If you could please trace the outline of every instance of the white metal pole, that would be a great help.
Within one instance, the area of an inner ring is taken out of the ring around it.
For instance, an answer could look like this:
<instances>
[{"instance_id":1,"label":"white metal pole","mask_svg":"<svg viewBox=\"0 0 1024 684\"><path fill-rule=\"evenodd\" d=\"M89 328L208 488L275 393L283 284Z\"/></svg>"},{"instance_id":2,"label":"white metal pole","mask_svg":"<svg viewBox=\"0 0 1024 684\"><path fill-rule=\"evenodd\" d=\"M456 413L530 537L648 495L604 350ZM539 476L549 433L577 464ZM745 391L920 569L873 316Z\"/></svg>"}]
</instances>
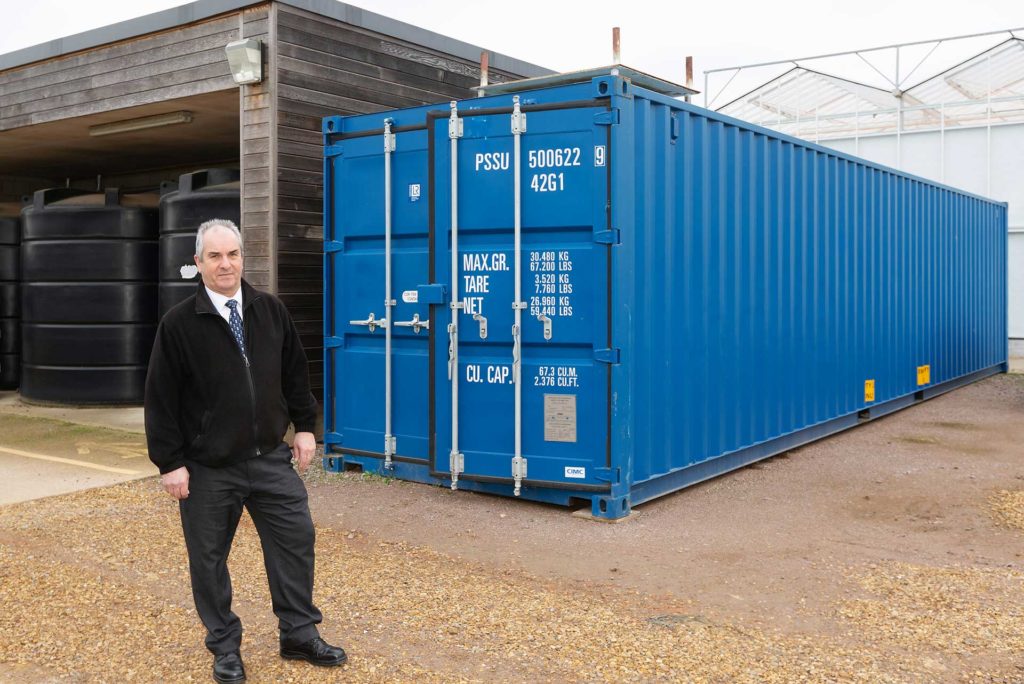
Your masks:
<instances>
[{"instance_id":1,"label":"white metal pole","mask_svg":"<svg viewBox=\"0 0 1024 684\"><path fill-rule=\"evenodd\" d=\"M903 101L900 83L900 50L898 46L896 49L895 72L895 80L897 95L897 117L896 140L897 153L896 158L896 168L902 171L902 152L901 137L903 125Z\"/></svg>"},{"instance_id":2,"label":"white metal pole","mask_svg":"<svg viewBox=\"0 0 1024 684\"><path fill-rule=\"evenodd\" d=\"M859 110L855 114L855 154L859 156L860 152L860 126L859 117L860 115Z\"/></svg>"},{"instance_id":3,"label":"white metal pole","mask_svg":"<svg viewBox=\"0 0 1024 684\"><path fill-rule=\"evenodd\" d=\"M987 87L986 110L986 170L987 174L986 183L986 195L991 197L992 189L992 80L991 51L986 58L988 83Z\"/></svg>"},{"instance_id":4,"label":"white metal pole","mask_svg":"<svg viewBox=\"0 0 1024 684\"><path fill-rule=\"evenodd\" d=\"M945 159L946 155L945 144L945 129L946 125L945 116L945 102L943 102L940 107L940 181L944 183L945 181Z\"/></svg>"}]
</instances>

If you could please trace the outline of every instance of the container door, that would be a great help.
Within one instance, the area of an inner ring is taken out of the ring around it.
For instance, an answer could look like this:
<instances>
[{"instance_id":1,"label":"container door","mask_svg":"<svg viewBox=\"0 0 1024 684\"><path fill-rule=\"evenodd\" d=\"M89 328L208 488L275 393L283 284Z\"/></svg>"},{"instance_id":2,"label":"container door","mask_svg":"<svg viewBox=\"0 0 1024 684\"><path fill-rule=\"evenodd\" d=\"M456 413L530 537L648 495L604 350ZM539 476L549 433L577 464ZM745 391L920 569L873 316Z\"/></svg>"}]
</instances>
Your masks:
<instances>
[{"instance_id":1,"label":"container door","mask_svg":"<svg viewBox=\"0 0 1024 684\"><path fill-rule=\"evenodd\" d=\"M392 135L386 139L384 130L343 138L328 150L328 192L332 192L333 214L324 217L329 224L325 271L328 313L326 381L331 389L324 394L333 405L325 407L325 440L338 453L384 459L386 469L396 461L427 462L428 406L427 396L430 307L419 299L417 287L428 282L428 216L426 196L427 171L426 130L408 131Z\"/></svg>"},{"instance_id":2,"label":"container door","mask_svg":"<svg viewBox=\"0 0 1024 684\"><path fill-rule=\"evenodd\" d=\"M436 193L435 274L457 295L446 310L438 307L435 338L436 434L435 470L451 478L455 487L460 479L513 484L517 495L522 487L592 488L607 480L609 409L609 286L610 244L608 189L609 132L603 107L568 106L510 110L457 111L434 124Z\"/></svg>"}]
</instances>

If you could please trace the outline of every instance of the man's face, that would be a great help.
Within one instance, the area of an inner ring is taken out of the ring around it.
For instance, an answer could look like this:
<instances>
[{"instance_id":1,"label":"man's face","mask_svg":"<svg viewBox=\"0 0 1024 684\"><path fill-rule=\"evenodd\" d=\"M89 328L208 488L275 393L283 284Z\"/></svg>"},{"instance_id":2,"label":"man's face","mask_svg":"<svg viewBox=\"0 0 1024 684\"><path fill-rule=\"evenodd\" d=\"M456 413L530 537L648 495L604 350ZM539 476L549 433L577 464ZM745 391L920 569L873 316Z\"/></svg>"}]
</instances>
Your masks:
<instances>
[{"instance_id":1,"label":"man's face","mask_svg":"<svg viewBox=\"0 0 1024 684\"><path fill-rule=\"evenodd\" d=\"M239 288L243 266L241 247L235 235L228 229L216 227L207 231L204 235L203 255L194 257L205 285L215 292L228 297L233 296Z\"/></svg>"}]
</instances>

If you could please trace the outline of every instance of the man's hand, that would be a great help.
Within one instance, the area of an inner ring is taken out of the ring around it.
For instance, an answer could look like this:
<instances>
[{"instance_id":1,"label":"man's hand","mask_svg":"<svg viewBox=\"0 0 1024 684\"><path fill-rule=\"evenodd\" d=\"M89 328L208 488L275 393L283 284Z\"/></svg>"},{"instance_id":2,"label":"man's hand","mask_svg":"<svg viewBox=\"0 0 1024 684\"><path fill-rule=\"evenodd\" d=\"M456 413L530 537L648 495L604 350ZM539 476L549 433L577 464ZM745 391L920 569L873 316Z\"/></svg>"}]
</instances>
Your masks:
<instances>
[{"instance_id":1,"label":"man's hand","mask_svg":"<svg viewBox=\"0 0 1024 684\"><path fill-rule=\"evenodd\" d=\"M161 476L161 482L165 491L177 500L187 499L189 495L188 482L189 484L189 471L184 466L172 471L166 473Z\"/></svg>"},{"instance_id":2,"label":"man's hand","mask_svg":"<svg viewBox=\"0 0 1024 684\"><path fill-rule=\"evenodd\" d=\"M316 448L316 441L313 433L309 432L297 432L294 437L292 449L292 454L293 458L297 463L299 472L304 473L308 468L315 454Z\"/></svg>"}]
</instances>

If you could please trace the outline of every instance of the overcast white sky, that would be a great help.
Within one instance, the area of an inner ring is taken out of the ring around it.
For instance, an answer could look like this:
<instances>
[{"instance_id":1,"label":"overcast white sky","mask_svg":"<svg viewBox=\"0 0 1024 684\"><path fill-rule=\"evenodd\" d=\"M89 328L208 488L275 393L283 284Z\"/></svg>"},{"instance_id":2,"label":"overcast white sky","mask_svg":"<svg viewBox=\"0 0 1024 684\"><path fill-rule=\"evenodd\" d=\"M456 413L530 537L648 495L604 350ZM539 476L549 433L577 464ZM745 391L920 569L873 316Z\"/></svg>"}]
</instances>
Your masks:
<instances>
[{"instance_id":1,"label":"overcast white sky","mask_svg":"<svg viewBox=\"0 0 1024 684\"><path fill-rule=\"evenodd\" d=\"M644 0L592 1L526 0L437 2L429 0L358 0L348 3L559 71L605 65L611 62L611 26L622 27L622 63L677 81L682 81L685 55L695 56L695 86L703 88L702 70L972 33L1024 27L1024 2L1020 0L859 0L777 0L773 2L746 0L682 2ZM182 0L0 0L0 54L182 4ZM995 36L939 48L905 85L910 85L1003 39ZM823 65L852 77L879 80L868 67L857 59ZM901 60L904 78L929 47L905 51ZM781 72L768 70L733 83L733 90L762 82ZM893 72L892 54L876 53L870 57L886 73Z\"/></svg>"}]
</instances>

